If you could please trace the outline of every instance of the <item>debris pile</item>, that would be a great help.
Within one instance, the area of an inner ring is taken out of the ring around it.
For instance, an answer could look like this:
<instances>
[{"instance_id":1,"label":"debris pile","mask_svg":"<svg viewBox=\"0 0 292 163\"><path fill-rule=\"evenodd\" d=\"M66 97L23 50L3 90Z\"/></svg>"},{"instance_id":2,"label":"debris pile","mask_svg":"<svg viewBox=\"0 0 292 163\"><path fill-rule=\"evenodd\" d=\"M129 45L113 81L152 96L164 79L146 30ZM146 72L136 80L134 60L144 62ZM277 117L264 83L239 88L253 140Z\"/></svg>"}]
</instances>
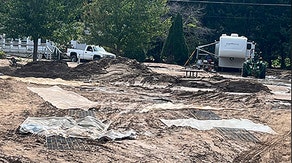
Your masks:
<instances>
[{"instance_id":1,"label":"debris pile","mask_svg":"<svg viewBox=\"0 0 292 163\"><path fill-rule=\"evenodd\" d=\"M105 58L98 61L93 61L78 65L77 67L72 68L68 67L67 63L64 61L46 61L30 62L25 65L19 69L18 69L11 75L21 77L32 77L55 78L60 78L68 80L89 78L93 75L103 74L107 73L106 69L113 65L118 64L122 64L126 67L130 68L131 73L136 75L131 76L139 76L142 74L151 74L151 70L144 65L134 60L122 57L118 57L115 59L109 59Z\"/></svg>"},{"instance_id":2,"label":"debris pile","mask_svg":"<svg viewBox=\"0 0 292 163\"><path fill-rule=\"evenodd\" d=\"M254 82L250 81L240 80L233 81L235 80L231 80L223 83L221 83L217 85L219 90L225 92L230 92L247 93L256 93L261 91L270 92L270 91L267 86L265 86L261 83Z\"/></svg>"},{"instance_id":3,"label":"debris pile","mask_svg":"<svg viewBox=\"0 0 292 163\"><path fill-rule=\"evenodd\" d=\"M36 62L29 62L25 65L19 69L18 69L14 72L14 76L23 77L34 77L53 78L60 78L69 72L70 69L65 61L40 61Z\"/></svg>"}]
</instances>

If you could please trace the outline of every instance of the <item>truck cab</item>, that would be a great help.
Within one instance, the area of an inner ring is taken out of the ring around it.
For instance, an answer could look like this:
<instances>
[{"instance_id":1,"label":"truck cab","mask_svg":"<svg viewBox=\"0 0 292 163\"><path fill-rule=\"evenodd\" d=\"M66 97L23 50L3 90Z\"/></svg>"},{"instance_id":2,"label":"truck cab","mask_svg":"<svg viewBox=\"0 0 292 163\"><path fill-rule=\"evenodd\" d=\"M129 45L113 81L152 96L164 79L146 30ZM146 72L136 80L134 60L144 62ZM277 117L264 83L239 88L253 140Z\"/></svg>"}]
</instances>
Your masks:
<instances>
[{"instance_id":1,"label":"truck cab","mask_svg":"<svg viewBox=\"0 0 292 163\"><path fill-rule=\"evenodd\" d=\"M112 53L108 52L102 47L94 45L88 45L82 44L84 45L82 49L67 49L67 53L66 53L69 58L70 56L71 61L76 62L79 58L83 60L98 60L102 58L112 58L112 59L116 58L116 55Z\"/></svg>"},{"instance_id":2,"label":"truck cab","mask_svg":"<svg viewBox=\"0 0 292 163\"><path fill-rule=\"evenodd\" d=\"M84 55L80 58L87 60L93 60L93 58L95 54L94 53L93 46L89 45L88 45L85 50L83 54L81 55ZM100 60L100 57L99 58Z\"/></svg>"}]
</instances>

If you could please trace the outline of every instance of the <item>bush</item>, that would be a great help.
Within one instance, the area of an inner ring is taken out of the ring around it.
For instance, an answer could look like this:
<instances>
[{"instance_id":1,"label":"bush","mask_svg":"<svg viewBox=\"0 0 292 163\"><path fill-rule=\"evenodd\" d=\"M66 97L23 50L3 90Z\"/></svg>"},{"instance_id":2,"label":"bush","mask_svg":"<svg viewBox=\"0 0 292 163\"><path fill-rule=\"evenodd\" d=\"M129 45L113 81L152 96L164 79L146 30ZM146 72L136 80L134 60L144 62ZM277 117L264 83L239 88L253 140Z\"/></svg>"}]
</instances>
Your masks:
<instances>
[{"instance_id":1,"label":"bush","mask_svg":"<svg viewBox=\"0 0 292 163\"><path fill-rule=\"evenodd\" d=\"M274 60L272 60L272 67L275 68L281 68L281 60L282 59L278 58ZM285 68L287 69L291 69L291 62L290 58L285 58L284 64L285 62Z\"/></svg>"},{"instance_id":2,"label":"bush","mask_svg":"<svg viewBox=\"0 0 292 163\"><path fill-rule=\"evenodd\" d=\"M140 62L141 62L145 61L146 57L146 54L141 50L135 50L131 51L127 51L125 52L125 56L131 59L135 59Z\"/></svg>"},{"instance_id":3,"label":"bush","mask_svg":"<svg viewBox=\"0 0 292 163\"><path fill-rule=\"evenodd\" d=\"M4 51L0 51L0 59L2 59L6 58L5 52Z\"/></svg>"}]
</instances>

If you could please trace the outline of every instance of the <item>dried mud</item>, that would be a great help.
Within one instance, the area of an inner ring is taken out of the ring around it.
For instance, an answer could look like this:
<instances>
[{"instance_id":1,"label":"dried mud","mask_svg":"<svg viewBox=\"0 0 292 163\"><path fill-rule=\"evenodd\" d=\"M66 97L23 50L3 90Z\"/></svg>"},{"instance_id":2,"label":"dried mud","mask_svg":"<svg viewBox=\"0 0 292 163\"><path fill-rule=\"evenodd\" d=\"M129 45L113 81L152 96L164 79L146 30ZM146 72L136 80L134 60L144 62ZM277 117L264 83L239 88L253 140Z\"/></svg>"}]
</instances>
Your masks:
<instances>
[{"instance_id":1,"label":"dried mud","mask_svg":"<svg viewBox=\"0 0 292 163\"><path fill-rule=\"evenodd\" d=\"M149 83L154 84L161 83L176 84L181 86L201 88L216 88L220 91L227 92L254 93L261 91L269 92L269 89L261 83L254 82L241 80L237 81L225 80L225 78L219 75L213 76L209 79L212 81L224 81L224 83L220 82L219 84L209 83L205 81L190 81L186 82L182 81L177 77L165 74L160 74L153 72L145 65L140 63L135 60L128 59L123 57L119 57L116 59L104 59L97 61L88 62L77 66L73 68L69 68L67 63L64 61L48 61L30 62L18 69L17 69L12 73L8 73L9 75L21 77L32 77L55 78L61 78L66 80L91 79L95 75L106 74L108 68L114 65L119 64L125 65L127 73L122 74L119 78L113 78L107 79L111 82L117 82L115 81L125 82L134 81L140 77L141 83ZM103 79L104 82L108 80Z\"/></svg>"},{"instance_id":2,"label":"dried mud","mask_svg":"<svg viewBox=\"0 0 292 163\"><path fill-rule=\"evenodd\" d=\"M133 129L137 134L136 140L99 141L83 139L79 141L88 148L82 151L74 150L49 150L46 146L45 138L32 134L25 135L18 132L19 125L28 117L68 116L68 110L62 110L55 107L27 89L27 87L48 87L48 85L40 83L36 84L17 81L13 79L0 79L0 162L142 162L291 162L291 110L290 106L281 105L282 110L277 107L281 103L274 104L278 101L273 98L273 93L261 81L250 79L236 79L224 77L220 74L214 74L202 73L199 78L185 80L181 71L182 76L173 75L167 66L159 64L151 69L145 64L125 58L120 57L113 60L104 59L99 61L83 63L71 69L66 62L50 62L46 61L26 64L18 68L0 66L0 73L22 77L32 77L61 78L69 81L76 80L83 81L92 85L69 86L60 84L58 86L66 90L75 92L93 101L99 102L99 106L91 109L95 111L95 116L103 122L111 121L110 129L123 130ZM215 109L211 111L223 119L249 119L256 123L268 125L276 131L276 135L258 132L251 132L261 141L260 143L230 140L223 137L215 130L202 131L188 127L167 127L160 119L194 118L193 113L203 106L208 106L212 108L224 108L221 110ZM181 103L188 105L194 105L194 108L151 110L147 112L141 112L142 109L152 105L166 102ZM272 71L267 73L274 73L284 80L289 80L289 73L285 71L284 73ZM167 73L158 73L155 68L162 68L167 69ZM197 91L192 91L181 87L200 89ZM173 89L177 87L182 89Z\"/></svg>"}]
</instances>

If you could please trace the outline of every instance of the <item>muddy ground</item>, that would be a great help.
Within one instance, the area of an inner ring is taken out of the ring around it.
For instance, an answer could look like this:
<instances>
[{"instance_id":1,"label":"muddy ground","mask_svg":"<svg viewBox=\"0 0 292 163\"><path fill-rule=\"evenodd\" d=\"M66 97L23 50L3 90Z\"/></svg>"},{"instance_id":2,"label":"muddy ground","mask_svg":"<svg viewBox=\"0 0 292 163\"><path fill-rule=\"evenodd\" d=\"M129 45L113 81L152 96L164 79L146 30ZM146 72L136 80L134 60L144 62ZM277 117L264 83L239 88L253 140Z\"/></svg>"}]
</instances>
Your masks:
<instances>
[{"instance_id":1,"label":"muddy ground","mask_svg":"<svg viewBox=\"0 0 292 163\"><path fill-rule=\"evenodd\" d=\"M266 79L261 80L250 77L242 78L238 72L221 72L217 73L199 72L198 78L186 78L184 68L176 65L152 63L140 63L134 60L119 57L113 60L102 60L94 62L89 62L78 65L70 62L53 62L43 61L35 63L23 61L19 67L9 67L9 60L0 60L0 162L291 162L291 71L268 69ZM28 117L66 116L69 112L57 108L45 101L41 97L27 89L27 87L45 87L56 85L66 90L75 92L91 100L100 103L97 107L90 109L95 110L96 117L104 122L111 121L109 129L124 130L133 129L136 133L136 138L112 141L79 139L79 145L87 148L71 150L49 149L46 145L46 139L42 136L19 133L18 126ZM270 126L277 134L249 131L260 141L256 142L230 139L222 136L217 130L199 130L189 127L167 127L160 119L194 118L194 112L207 107L222 119L248 119L254 122ZM176 104L184 104L189 107L175 109L165 108L144 112L143 109L155 104L165 104L170 102Z\"/></svg>"}]
</instances>

